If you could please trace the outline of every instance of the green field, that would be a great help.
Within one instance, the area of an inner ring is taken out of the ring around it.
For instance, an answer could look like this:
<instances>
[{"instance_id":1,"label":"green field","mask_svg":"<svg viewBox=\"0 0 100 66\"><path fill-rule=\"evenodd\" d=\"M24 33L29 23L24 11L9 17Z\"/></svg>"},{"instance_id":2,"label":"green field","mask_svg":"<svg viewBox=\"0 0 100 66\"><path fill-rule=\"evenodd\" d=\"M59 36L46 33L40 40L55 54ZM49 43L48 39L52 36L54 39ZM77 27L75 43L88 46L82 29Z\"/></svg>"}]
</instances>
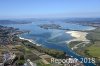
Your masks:
<instances>
[{"instance_id":1,"label":"green field","mask_svg":"<svg viewBox=\"0 0 100 66\"><path fill-rule=\"evenodd\" d=\"M96 41L95 44L94 44L86 49L88 50L87 53L90 53L88 54L94 57L98 57L99 59L100 55L100 41Z\"/></svg>"}]
</instances>

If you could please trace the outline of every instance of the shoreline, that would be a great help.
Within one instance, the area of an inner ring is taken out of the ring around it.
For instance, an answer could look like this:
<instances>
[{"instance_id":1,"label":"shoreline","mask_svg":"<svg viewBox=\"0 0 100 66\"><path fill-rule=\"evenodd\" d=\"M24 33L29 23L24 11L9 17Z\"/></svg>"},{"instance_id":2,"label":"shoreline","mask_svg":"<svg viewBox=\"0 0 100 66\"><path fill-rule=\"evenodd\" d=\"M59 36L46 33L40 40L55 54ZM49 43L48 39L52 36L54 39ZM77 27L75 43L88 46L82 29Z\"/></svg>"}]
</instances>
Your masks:
<instances>
[{"instance_id":1,"label":"shoreline","mask_svg":"<svg viewBox=\"0 0 100 66\"><path fill-rule=\"evenodd\" d=\"M24 40L31 42L31 43L36 45L37 46L41 46L41 44L37 44L36 42L31 39L27 39L19 36L19 39Z\"/></svg>"}]
</instances>

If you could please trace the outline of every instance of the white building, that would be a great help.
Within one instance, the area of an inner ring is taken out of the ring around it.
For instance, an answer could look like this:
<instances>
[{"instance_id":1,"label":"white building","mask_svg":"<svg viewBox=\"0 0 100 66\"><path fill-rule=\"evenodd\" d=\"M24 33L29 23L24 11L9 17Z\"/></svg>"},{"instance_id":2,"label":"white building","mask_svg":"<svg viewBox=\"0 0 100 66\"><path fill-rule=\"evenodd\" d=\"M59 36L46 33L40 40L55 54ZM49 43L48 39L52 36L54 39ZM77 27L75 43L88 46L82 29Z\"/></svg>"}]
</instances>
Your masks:
<instances>
[{"instance_id":1,"label":"white building","mask_svg":"<svg viewBox=\"0 0 100 66\"><path fill-rule=\"evenodd\" d=\"M26 64L25 66L37 66L36 63L31 62L30 59L27 59Z\"/></svg>"}]
</instances>

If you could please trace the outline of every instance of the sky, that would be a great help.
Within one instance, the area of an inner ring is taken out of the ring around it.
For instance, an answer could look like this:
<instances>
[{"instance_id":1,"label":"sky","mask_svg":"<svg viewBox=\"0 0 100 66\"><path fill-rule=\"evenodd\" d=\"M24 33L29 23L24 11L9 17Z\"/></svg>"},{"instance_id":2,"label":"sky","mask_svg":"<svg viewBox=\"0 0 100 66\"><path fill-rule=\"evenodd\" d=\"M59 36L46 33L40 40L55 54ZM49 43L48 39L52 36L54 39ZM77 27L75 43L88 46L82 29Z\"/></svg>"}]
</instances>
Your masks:
<instances>
[{"instance_id":1,"label":"sky","mask_svg":"<svg viewBox=\"0 0 100 66\"><path fill-rule=\"evenodd\" d=\"M100 0L0 0L0 18L58 18L73 17L100 17Z\"/></svg>"}]
</instances>

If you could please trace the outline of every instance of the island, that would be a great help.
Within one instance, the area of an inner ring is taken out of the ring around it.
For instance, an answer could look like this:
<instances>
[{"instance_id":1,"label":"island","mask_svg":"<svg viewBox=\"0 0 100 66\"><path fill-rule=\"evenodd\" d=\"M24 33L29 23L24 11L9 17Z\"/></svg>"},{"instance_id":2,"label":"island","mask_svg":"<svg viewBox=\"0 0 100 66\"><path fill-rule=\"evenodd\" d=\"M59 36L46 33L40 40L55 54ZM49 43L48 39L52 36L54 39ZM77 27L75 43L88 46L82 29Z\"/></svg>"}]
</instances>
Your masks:
<instances>
[{"instance_id":1,"label":"island","mask_svg":"<svg viewBox=\"0 0 100 66\"><path fill-rule=\"evenodd\" d=\"M61 26L57 24L42 24L37 26L41 27L39 28L48 29L61 29Z\"/></svg>"}]
</instances>

